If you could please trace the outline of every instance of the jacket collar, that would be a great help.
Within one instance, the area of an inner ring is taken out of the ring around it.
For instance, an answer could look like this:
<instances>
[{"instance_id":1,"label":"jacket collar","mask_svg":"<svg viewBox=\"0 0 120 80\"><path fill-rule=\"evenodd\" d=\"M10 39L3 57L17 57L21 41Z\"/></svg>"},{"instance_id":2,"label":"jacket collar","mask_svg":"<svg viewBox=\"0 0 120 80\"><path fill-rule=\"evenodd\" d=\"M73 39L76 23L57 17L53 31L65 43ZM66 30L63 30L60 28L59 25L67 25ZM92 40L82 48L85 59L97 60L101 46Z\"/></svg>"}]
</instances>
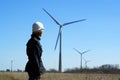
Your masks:
<instances>
[{"instance_id":1,"label":"jacket collar","mask_svg":"<svg viewBox=\"0 0 120 80\"><path fill-rule=\"evenodd\" d=\"M40 37L34 34L31 35L32 38L37 38L35 39L40 40Z\"/></svg>"}]
</instances>

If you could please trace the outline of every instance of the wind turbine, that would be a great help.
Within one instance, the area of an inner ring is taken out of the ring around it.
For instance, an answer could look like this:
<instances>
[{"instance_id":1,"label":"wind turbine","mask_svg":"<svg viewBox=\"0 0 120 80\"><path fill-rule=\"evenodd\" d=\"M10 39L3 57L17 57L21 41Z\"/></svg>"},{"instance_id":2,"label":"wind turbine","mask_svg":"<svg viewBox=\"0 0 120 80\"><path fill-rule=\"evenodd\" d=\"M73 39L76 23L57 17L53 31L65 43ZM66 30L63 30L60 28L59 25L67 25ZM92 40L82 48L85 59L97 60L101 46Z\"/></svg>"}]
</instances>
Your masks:
<instances>
[{"instance_id":1,"label":"wind turbine","mask_svg":"<svg viewBox=\"0 0 120 80\"><path fill-rule=\"evenodd\" d=\"M87 63L91 61L89 60L85 60L87 59L83 58L85 62L85 67L87 70Z\"/></svg>"},{"instance_id":2,"label":"wind turbine","mask_svg":"<svg viewBox=\"0 0 120 80\"><path fill-rule=\"evenodd\" d=\"M59 24L59 30L56 42L54 50L55 49L56 51L57 44L60 37L60 41L59 52L59 72L63 71L62 70L62 27L70 24L78 22L85 21L86 19L77 20L75 21L69 22L62 24L61 24L49 13L44 9L43 9L53 20L58 26Z\"/></svg>"},{"instance_id":3,"label":"wind turbine","mask_svg":"<svg viewBox=\"0 0 120 80\"><path fill-rule=\"evenodd\" d=\"M74 50L80 54L81 62L80 61L81 66L80 64L80 68L82 71L82 60L83 54L88 53L86 52L91 51L89 50L82 52L81 52L74 48Z\"/></svg>"}]
</instances>

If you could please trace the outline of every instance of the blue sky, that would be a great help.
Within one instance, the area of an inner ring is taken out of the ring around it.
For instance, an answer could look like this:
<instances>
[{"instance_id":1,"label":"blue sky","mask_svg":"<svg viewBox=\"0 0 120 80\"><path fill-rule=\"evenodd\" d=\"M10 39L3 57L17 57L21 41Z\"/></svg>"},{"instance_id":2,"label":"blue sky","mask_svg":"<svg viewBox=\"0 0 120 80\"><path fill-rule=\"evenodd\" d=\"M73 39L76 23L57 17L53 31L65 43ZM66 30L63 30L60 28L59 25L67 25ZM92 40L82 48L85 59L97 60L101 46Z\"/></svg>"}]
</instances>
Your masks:
<instances>
[{"instance_id":1,"label":"blue sky","mask_svg":"<svg viewBox=\"0 0 120 80\"><path fill-rule=\"evenodd\" d=\"M95 67L99 66L103 64L119 64L120 66L120 57L119 59L120 53L120 36L119 38L120 30L120 9L119 11L120 5L119 6L120 1L118 0L72 0L68 1L62 0L56 1L58 0L0 0L0 38L0 70L5 70L10 68L11 60L13 60L13 70L20 69L24 70L25 65L27 61L26 50L26 44L31 35L32 30L31 27L33 23L37 21L41 21L44 25L45 29L41 42L43 49L44 50L42 58L46 69L50 69L53 68L58 69L58 60L59 46L58 46L56 51L54 51L55 42L57 37L59 26L57 26L54 22L41 8L45 8L56 20L62 24L66 22L68 22L81 19L88 19L85 21L69 25L62 28L63 32L62 45L62 60L63 70L70 68L79 67L80 65L80 55L72 48L75 48L82 52L88 50L92 50L82 56L87 60L90 60L87 65L89 67ZM83 68L84 66L84 60L83 62Z\"/></svg>"}]
</instances>

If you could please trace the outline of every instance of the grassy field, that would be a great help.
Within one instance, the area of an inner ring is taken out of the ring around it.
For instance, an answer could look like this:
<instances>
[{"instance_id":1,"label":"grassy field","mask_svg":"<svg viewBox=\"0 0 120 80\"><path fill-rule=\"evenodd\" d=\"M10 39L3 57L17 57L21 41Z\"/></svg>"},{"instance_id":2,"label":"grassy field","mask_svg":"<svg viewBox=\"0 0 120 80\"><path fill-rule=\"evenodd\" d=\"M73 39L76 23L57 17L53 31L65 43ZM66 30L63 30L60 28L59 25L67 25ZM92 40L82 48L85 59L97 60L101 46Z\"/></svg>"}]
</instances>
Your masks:
<instances>
[{"instance_id":1,"label":"grassy field","mask_svg":"<svg viewBox=\"0 0 120 80\"><path fill-rule=\"evenodd\" d=\"M120 80L120 74L78 74L64 73L47 73L43 75L41 79L42 80ZM28 80L28 77L27 73L19 72L0 72L0 80Z\"/></svg>"}]
</instances>

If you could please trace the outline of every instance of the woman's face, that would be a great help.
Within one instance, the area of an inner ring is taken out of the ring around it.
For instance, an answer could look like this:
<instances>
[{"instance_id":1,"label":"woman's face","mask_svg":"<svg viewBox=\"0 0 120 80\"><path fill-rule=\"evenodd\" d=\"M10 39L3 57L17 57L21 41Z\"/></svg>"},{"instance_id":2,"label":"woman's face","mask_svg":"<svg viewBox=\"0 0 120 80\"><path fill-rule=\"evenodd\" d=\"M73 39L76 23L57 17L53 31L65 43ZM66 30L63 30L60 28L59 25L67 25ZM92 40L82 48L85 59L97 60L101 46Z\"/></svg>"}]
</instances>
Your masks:
<instances>
[{"instance_id":1,"label":"woman's face","mask_svg":"<svg viewBox=\"0 0 120 80\"><path fill-rule=\"evenodd\" d=\"M38 33L38 37L39 35L41 37L43 33L44 30L40 30Z\"/></svg>"}]
</instances>

